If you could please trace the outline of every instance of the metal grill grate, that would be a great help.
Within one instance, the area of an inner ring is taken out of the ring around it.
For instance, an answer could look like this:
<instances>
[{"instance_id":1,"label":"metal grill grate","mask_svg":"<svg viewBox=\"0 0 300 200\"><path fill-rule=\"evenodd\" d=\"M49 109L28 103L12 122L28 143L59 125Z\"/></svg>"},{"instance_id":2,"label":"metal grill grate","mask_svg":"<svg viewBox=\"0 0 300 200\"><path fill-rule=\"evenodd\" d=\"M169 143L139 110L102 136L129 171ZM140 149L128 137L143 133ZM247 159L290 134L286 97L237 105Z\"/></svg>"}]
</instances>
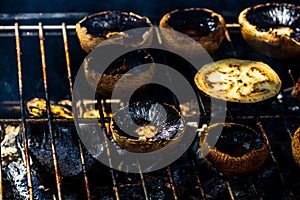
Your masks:
<instances>
[{"instance_id":1,"label":"metal grill grate","mask_svg":"<svg viewBox=\"0 0 300 200\"><path fill-rule=\"evenodd\" d=\"M53 119L50 109L50 100L48 83L53 80L48 79L45 48L47 41L44 31L54 31L47 34L47 37L56 36L62 36L60 39L63 44L65 55L65 64L69 86L69 92L71 97L73 84L72 80L71 57L76 55L70 55L69 48L68 34L75 36L75 26L63 23L60 25L44 25L40 23L37 25L20 25L16 23L12 26L0 26L0 37L15 37L16 54L18 77L18 83L20 99L20 108L21 118L14 119L4 118L0 119L0 124L21 124L21 133L24 133L24 145L26 156L27 177L28 181L28 188L30 195L30 199L34 199L33 192L32 177L31 177L26 125L28 124L41 123L47 124L49 130L51 142L51 147L55 172L56 184L56 193L55 198L60 200L63 199L63 187L59 170L59 164L56 153L55 138L53 134L53 123L73 123L73 119ZM43 119L28 119L26 116L26 108L23 88L24 82L23 71L27 69L23 69L22 51L29 51L30 47L21 48L21 39L24 37L38 37L39 41L40 55L35 55L40 57L40 65L42 69L43 87L45 95L47 110L47 118ZM282 171L280 162L274 153L274 149L264 126L266 120L272 120L281 119L285 126L286 132L292 134L294 129L300 124L293 123L293 126L290 131L289 119L299 120L300 116L297 114L289 114L283 111L282 114L260 115L239 115L240 108L236 108L228 104L228 121L239 121L247 124L250 121L254 121L257 129L259 129L267 141L268 146L270 150L270 156L271 163L266 167L275 167L278 176L286 198L292 200L295 196L294 191L290 190L291 183L287 183L285 172ZM198 191L200 199L208 199L202 181L205 174L202 173L194 156L188 156L192 163L193 173L196 179L194 186ZM93 195L90 188L89 177L86 169L82 143L78 138L82 168L83 184L86 193L85 198L89 200L93 199ZM120 199L121 188L127 185L121 184L120 173L111 168L110 170L110 177L113 184L109 186L114 194L114 198L118 200ZM175 200L180 199L178 195L179 193L173 174L174 166L172 165L161 170L170 186L171 191ZM238 50L234 48L234 42L235 37L231 38L232 34L238 33L237 28L239 28L238 24L228 24L229 33L227 35L226 48L230 50L233 56L237 56ZM250 184L251 189L259 199L264 199L264 188L260 188L254 180L259 175L251 175L243 178ZM228 197L225 197L231 200L238 199L232 185L236 181L231 177L227 177L221 174L217 175L222 178L226 183L226 187L228 192ZM143 189L144 199L150 199L149 194L149 189L147 185L147 179L144 174L140 172L138 176ZM103 114L104 106L100 112L102 123L107 125ZM0 173L1 189L3 188L3 173ZM0 199L4 199L4 194L1 190ZM104 125L105 132L110 130ZM200 106L205 109L205 104ZM131 173L125 176L131 176ZM128 186L134 187L134 184ZM218 54L216 57L220 57Z\"/></svg>"}]
</instances>

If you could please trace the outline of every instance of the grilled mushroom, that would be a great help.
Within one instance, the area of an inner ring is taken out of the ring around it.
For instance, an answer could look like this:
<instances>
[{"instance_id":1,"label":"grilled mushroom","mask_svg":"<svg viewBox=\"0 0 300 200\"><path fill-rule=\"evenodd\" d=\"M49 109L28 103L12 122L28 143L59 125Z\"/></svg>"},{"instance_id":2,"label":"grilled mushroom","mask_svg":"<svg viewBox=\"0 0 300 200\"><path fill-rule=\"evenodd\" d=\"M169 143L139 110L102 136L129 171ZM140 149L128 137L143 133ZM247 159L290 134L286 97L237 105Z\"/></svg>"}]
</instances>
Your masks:
<instances>
[{"instance_id":1,"label":"grilled mushroom","mask_svg":"<svg viewBox=\"0 0 300 200\"><path fill-rule=\"evenodd\" d=\"M226 26L225 21L221 15L216 13L211 10L203 8L188 8L190 9L176 10L172 11L164 15L160 21L160 27L169 29L177 31L187 35L195 40L201 44L205 50L211 53L215 52L219 47L224 38L225 34ZM190 48L181 43L179 38L174 37L174 33L170 32L163 31L162 37L163 37L165 45L175 49L188 48L183 50L188 51Z\"/></svg>"},{"instance_id":2,"label":"grilled mushroom","mask_svg":"<svg viewBox=\"0 0 300 200\"><path fill-rule=\"evenodd\" d=\"M295 132L293 135L292 142L292 151L293 157L295 161L299 168L300 166L300 139L299 141L300 137L300 126Z\"/></svg>"},{"instance_id":3,"label":"grilled mushroom","mask_svg":"<svg viewBox=\"0 0 300 200\"><path fill-rule=\"evenodd\" d=\"M179 138L184 128L184 121L179 112L172 106L165 104L157 103L149 101L144 102L132 103L128 106L123 108L113 115L111 122L111 130L114 141L120 146L128 151L141 153L155 151L162 148L171 142Z\"/></svg>"},{"instance_id":4,"label":"grilled mushroom","mask_svg":"<svg viewBox=\"0 0 300 200\"><path fill-rule=\"evenodd\" d=\"M267 145L262 136L252 129L244 125L232 123L218 123L210 126L203 131L200 137L199 143L200 145L200 156L211 166L215 168L219 171L226 175L238 175L250 173L257 171L262 165L265 161L268 155L268 149ZM214 145L216 136L219 140ZM216 134L220 133L221 130L221 134L219 137Z\"/></svg>"},{"instance_id":5,"label":"grilled mushroom","mask_svg":"<svg viewBox=\"0 0 300 200\"><path fill-rule=\"evenodd\" d=\"M102 42L107 39L114 35L118 35L112 41L117 42L114 44L124 44L123 38L129 38L130 36L123 32L135 28L150 27L153 25L148 18L140 16L131 12L105 11L91 15L85 17L76 24L76 30L79 41L81 46L84 51L89 52ZM144 33L143 37L140 38L140 41L134 41L137 43L131 43L130 45L137 46L145 43L151 41L151 34ZM129 45L127 41L126 45Z\"/></svg>"},{"instance_id":6,"label":"grilled mushroom","mask_svg":"<svg viewBox=\"0 0 300 200\"><path fill-rule=\"evenodd\" d=\"M137 50L125 54L120 57L107 67L103 74L99 72L101 68L107 66L99 66L99 63L98 63L92 59L84 63L84 71L87 82L94 88L96 88L97 93L106 97L110 97L110 96L114 90L117 83L123 93L127 90L137 87L138 85L142 85L147 83L151 80L154 75L155 71L155 67L153 59L149 53L144 50ZM146 65L150 63L150 66Z\"/></svg>"},{"instance_id":7,"label":"grilled mushroom","mask_svg":"<svg viewBox=\"0 0 300 200\"><path fill-rule=\"evenodd\" d=\"M241 12L238 19L241 26L241 31L243 37L249 45L257 51L268 56L283 59L291 58L295 57L300 56L300 7L291 4L277 3L267 3L247 8Z\"/></svg>"}]
</instances>

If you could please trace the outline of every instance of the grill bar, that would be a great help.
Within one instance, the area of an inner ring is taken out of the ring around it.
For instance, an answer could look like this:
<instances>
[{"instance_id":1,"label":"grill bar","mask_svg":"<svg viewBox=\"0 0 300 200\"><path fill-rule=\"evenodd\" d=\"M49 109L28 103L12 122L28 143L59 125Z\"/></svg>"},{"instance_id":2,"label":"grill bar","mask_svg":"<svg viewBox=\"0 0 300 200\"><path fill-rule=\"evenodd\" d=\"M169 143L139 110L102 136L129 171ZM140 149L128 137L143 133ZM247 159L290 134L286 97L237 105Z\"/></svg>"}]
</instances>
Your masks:
<instances>
[{"instance_id":1,"label":"grill bar","mask_svg":"<svg viewBox=\"0 0 300 200\"><path fill-rule=\"evenodd\" d=\"M203 188L199 175L196 169L195 158L193 158L192 161L192 165L195 173L196 179L200 192L201 196L203 200L206 200L206 195Z\"/></svg>"},{"instance_id":2,"label":"grill bar","mask_svg":"<svg viewBox=\"0 0 300 200\"><path fill-rule=\"evenodd\" d=\"M289 75L294 85L295 83L296 85L296 82L291 70L288 70Z\"/></svg>"},{"instance_id":3,"label":"grill bar","mask_svg":"<svg viewBox=\"0 0 300 200\"><path fill-rule=\"evenodd\" d=\"M105 135L104 135L106 147L107 149L107 153L109 161L110 173L112 178L113 184L113 189L116 199L116 200L120 200L119 196L119 192L116 178L115 172L113 168L112 167L112 162L110 156L110 152L108 146L108 140Z\"/></svg>"},{"instance_id":4,"label":"grill bar","mask_svg":"<svg viewBox=\"0 0 300 200\"><path fill-rule=\"evenodd\" d=\"M171 186L171 187L173 194L174 199L177 200L178 199L175 186L174 180L172 175L170 166L168 166L166 170L167 170L168 175Z\"/></svg>"},{"instance_id":5,"label":"grill bar","mask_svg":"<svg viewBox=\"0 0 300 200\"><path fill-rule=\"evenodd\" d=\"M86 165L85 164L85 160L83 152L83 148L80 140L78 137L78 143L80 152L80 156L82 167L83 174L84 178L85 188L86 190L87 200L90 200L91 198L90 190L89 187L89 183L87 175Z\"/></svg>"},{"instance_id":6,"label":"grill bar","mask_svg":"<svg viewBox=\"0 0 300 200\"><path fill-rule=\"evenodd\" d=\"M66 63L67 70L68 74L68 79L70 88L70 92L71 102L72 100L73 90L73 86L71 73L70 60L67 35L66 27L65 23L62 23L62 30L64 46L65 51ZM86 190L87 200L90 200L91 198L89 186L89 180L88 182L87 172L86 168L85 161L82 144L80 139L78 137L78 144L80 152L80 157L82 166L82 170L84 178L85 188Z\"/></svg>"},{"instance_id":7,"label":"grill bar","mask_svg":"<svg viewBox=\"0 0 300 200\"><path fill-rule=\"evenodd\" d=\"M230 184L228 180L226 180L226 184L230 197L231 200L234 200L235 198Z\"/></svg>"},{"instance_id":8,"label":"grill bar","mask_svg":"<svg viewBox=\"0 0 300 200\"><path fill-rule=\"evenodd\" d=\"M21 55L20 39L19 32L19 27L18 23L15 23L15 29L16 49L17 58L18 78L19 88L20 102L21 120L21 133L23 134L24 144L25 158L25 162L27 170L26 174L27 176L27 181L29 193L29 196L30 200L33 200L34 198L32 180L31 173L31 169L29 157L28 146L27 133L26 128L25 111L25 107L23 95L23 79L22 74Z\"/></svg>"},{"instance_id":9,"label":"grill bar","mask_svg":"<svg viewBox=\"0 0 300 200\"><path fill-rule=\"evenodd\" d=\"M140 178L141 178L142 185L145 197L146 200L150 199L148 198L148 194L146 186L146 183L142 172L141 171L139 162L137 163L138 165Z\"/></svg>"},{"instance_id":10,"label":"grill bar","mask_svg":"<svg viewBox=\"0 0 300 200\"><path fill-rule=\"evenodd\" d=\"M99 105L100 102L99 111L100 119L103 132L105 140L105 143L107 150L106 154L107 153L110 170L111 177L113 182L113 189L116 199L116 200L120 200L118 187L115 173L114 169L112 167L112 162L110 156L110 151L108 147L108 138L106 136L109 132L109 124L107 124L104 120L104 101L100 100L101 101L97 100Z\"/></svg>"},{"instance_id":11,"label":"grill bar","mask_svg":"<svg viewBox=\"0 0 300 200\"><path fill-rule=\"evenodd\" d=\"M21 25L17 28L20 30L40 30L40 26L38 25ZM63 25L41 25L42 29L45 30L59 30L63 29ZM0 30L15 30L15 26L0 26ZM65 25L65 28L68 29L74 29L72 30L76 29L76 25Z\"/></svg>"},{"instance_id":12,"label":"grill bar","mask_svg":"<svg viewBox=\"0 0 300 200\"><path fill-rule=\"evenodd\" d=\"M64 46L65 51L66 63L67 71L68 75L68 79L70 87L70 91L71 97L72 99L73 89L72 76L71 72L69 51L68 42L67 34L67 30L66 30L67 28L65 23L62 23L62 30Z\"/></svg>"},{"instance_id":13,"label":"grill bar","mask_svg":"<svg viewBox=\"0 0 300 200\"><path fill-rule=\"evenodd\" d=\"M49 97L48 86L46 68L45 50L44 47L44 37L42 23L39 23L39 32L40 48L41 52L42 70L43 74L44 86L46 105L47 111L48 125L50 137L52 154L56 181L57 190L58 200L62 200L61 183L61 178L59 172L59 168L57 158L55 143L55 140L53 132L52 120L52 116L50 108L50 101Z\"/></svg>"},{"instance_id":14,"label":"grill bar","mask_svg":"<svg viewBox=\"0 0 300 200\"><path fill-rule=\"evenodd\" d=\"M19 28L19 30L39 30L39 26L37 25L20 25ZM42 25L42 28L45 30L61 30L63 25ZM14 30L15 28L15 26L4 25L0 25L0 30ZM226 27L229 28L238 28L240 27L239 24L226 24ZM76 29L76 25L66 25L66 29ZM160 40L161 42L161 39Z\"/></svg>"},{"instance_id":15,"label":"grill bar","mask_svg":"<svg viewBox=\"0 0 300 200\"><path fill-rule=\"evenodd\" d=\"M257 121L257 125L261 131L262 134L266 141L267 146L268 146L271 158L275 166L279 176L282 184L284 188L284 189L289 196L289 199L293 199L293 193L289 190L282 174L280 170L280 166L279 163L274 155L274 153L271 147L269 140L265 131L262 124L258 119Z\"/></svg>"}]
</instances>

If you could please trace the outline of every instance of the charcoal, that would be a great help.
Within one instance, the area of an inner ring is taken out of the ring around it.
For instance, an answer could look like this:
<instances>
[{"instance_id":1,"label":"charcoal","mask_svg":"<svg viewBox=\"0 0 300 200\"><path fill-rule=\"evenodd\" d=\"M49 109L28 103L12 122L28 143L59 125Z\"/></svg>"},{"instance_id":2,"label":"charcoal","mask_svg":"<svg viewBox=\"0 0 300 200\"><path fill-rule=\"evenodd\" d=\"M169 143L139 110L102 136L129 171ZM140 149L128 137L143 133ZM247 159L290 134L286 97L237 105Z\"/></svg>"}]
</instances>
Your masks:
<instances>
[{"instance_id":1,"label":"charcoal","mask_svg":"<svg viewBox=\"0 0 300 200\"><path fill-rule=\"evenodd\" d=\"M197 184L196 170L189 159L190 159L185 153L182 157L175 162L171 169L174 182L176 185L186 189L189 193L190 194L198 198L201 198L201 192L199 186L198 182Z\"/></svg>"},{"instance_id":2,"label":"charcoal","mask_svg":"<svg viewBox=\"0 0 300 200\"><path fill-rule=\"evenodd\" d=\"M259 199L259 196L254 185L253 184L253 179L252 181L251 177L239 177L235 176L237 177L228 177L228 180L231 186L234 197L238 200L246 200Z\"/></svg>"},{"instance_id":3,"label":"charcoal","mask_svg":"<svg viewBox=\"0 0 300 200\"><path fill-rule=\"evenodd\" d=\"M81 162L79 146L77 141L76 130L74 126L66 126L54 125L53 128L53 134L55 138L55 142L56 152L60 175L64 177L72 177L77 175L82 172L82 166ZM51 143L49 131L47 126L39 125L29 125L27 131L28 129L28 145L30 153L33 159L39 163L50 172L54 174L54 166L52 156ZM93 157L84 148L85 162L87 169L88 169L93 165L95 161ZM20 135L19 140L20 146L23 147L23 139Z\"/></svg>"},{"instance_id":4,"label":"charcoal","mask_svg":"<svg viewBox=\"0 0 300 200\"><path fill-rule=\"evenodd\" d=\"M228 195L224 193L227 193L227 188L225 180L222 179L218 177L214 177L214 178L207 180L209 181L204 182L203 187L204 185L204 190L207 196L207 199L224 199L224 196Z\"/></svg>"},{"instance_id":5,"label":"charcoal","mask_svg":"<svg viewBox=\"0 0 300 200\"><path fill-rule=\"evenodd\" d=\"M181 184L194 185L196 182L196 180L194 168L192 168L192 166L185 165L187 166L180 166L180 168L176 169L173 174L174 182L181 185Z\"/></svg>"},{"instance_id":6,"label":"charcoal","mask_svg":"<svg viewBox=\"0 0 300 200\"><path fill-rule=\"evenodd\" d=\"M113 198L108 196L104 196L100 199L98 200L113 200Z\"/></svg>"},{"instance_id":7,"label":"charcoal","mask_svg":"<svg viewBox=\"0 0 300 200\"><path fill-rule=\"evenodd\" d=\"M27 180L27 176L26 172L27 170L25 165L14 162L12 162L7 166L6 171L8 180L12 183L15 196L16 199L25 200L29 199L29 193ZM34 199L37 200L44 200L46 199L43 195L39 189L39 182L37 178L35 170L31 170L32 183L33 187L33 191Z\"/></svg>"},{"instance_id":8,"label":"charcoal","mask_svg":"<svg viewBox=\"0 0 300 200\"><path fill-rule=\"evenodd\" d=\"M148 183L146 183L146 186L149 200L150 199L162 200L167 199L173 199L172 192L171 190L166 184L163 180L159 180L155 181L152 181ZM125 189L125 191L123 191L121 195L121 199L128 200L141 200L145 199L145 196L142 184L138 184L140 185L130 187Z\"/></svg>"},{"instance_id":9,"label":"charcoal","mask_svg":"<svg viewBox=\"0 0 300 200\"><path fill-rule=\"evenodd\" d=\"M163 179L151 177L147 177L145 181L146 182L147 198L151 200L164 200L166 199L170 200L175 199L174 194L172 191L171 185L168 183ZM120 199L129 200L142 200L146 199L144 191L141 182L140 184L126 188L125 187L120 196ZM175 189L177 198L180 199L187 199L192 200L196 198L189 194L185 188L176 185Z\"/></svg>"}]
</instances>

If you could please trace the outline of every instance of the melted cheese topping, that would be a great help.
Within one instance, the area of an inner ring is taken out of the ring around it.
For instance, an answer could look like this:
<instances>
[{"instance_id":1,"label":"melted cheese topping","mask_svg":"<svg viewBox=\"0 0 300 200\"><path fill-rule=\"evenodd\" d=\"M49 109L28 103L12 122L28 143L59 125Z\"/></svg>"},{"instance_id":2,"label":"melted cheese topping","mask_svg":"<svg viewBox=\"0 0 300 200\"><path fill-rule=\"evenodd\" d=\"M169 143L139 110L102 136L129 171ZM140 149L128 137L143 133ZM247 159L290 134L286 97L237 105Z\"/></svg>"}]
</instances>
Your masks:
<instances>
[{"instance_id":1,"label":"melted cheese topping","mask_svg":"<svg viewBox=\"0 0 300 200\"><path fill-rule=\"evenodd\" d=\"M269 98L274 96L280 91L281 85L281 81L276 72L271 69L267 64L260 62L246 60L232 59L226 59L205 65L199 70L194 79L196 84L198 88L210 96L228 101L246 103L252 103L261 101Z\"/></svg>"},{"instance_id":2,"label":"melted cheese topping","mask_svg":"<svg viewBox=\"0 0 300 200\"><path fill-rule=\"evenodd\" d=\"M145 125L147 126L142 126L138 128L135 132L139 135L139 139L141 140L145 140L147 138L151 138L155 136L158 132L158 130L155 126L149 125Z\"/></svg>"}]
</instances>

